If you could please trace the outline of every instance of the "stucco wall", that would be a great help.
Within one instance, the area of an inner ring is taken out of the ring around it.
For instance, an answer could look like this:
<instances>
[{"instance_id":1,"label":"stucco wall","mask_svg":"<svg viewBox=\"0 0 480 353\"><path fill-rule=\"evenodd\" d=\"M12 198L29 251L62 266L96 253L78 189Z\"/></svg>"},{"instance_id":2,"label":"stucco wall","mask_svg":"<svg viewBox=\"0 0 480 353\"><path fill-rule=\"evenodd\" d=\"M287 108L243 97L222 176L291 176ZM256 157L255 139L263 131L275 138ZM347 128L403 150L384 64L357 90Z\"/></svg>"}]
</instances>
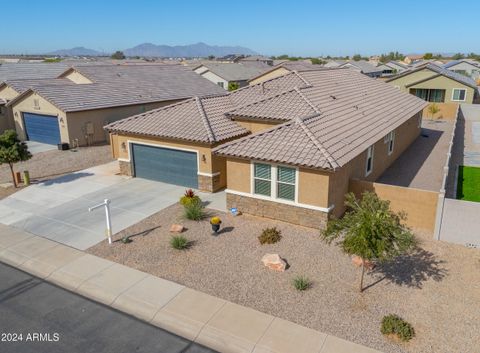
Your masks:
<instances>
[{"instance_id":1,"label":"stucco wall","mask_svg":"<svg viewBox=\"0 0 480 353\"><path fill-rule=\"evenodd\" d=\"M78 72L76 71L72 71L65 75L62 75L63 78L66 78L77 84L89 84L93 83L92 81Z\"/></svg>"},{"instance_id":2,"label":"stucco wall","mask_svg":"<svg viewBox=\"0 0 480 353\"><path fill-rule=\"evenodd\" d=\"M357 180L351 180L349 190L359 196L366 191L374 192L382 199L389 200L391 209L396 212L405 212L407 217L405 224L410 227L427 231L432 234L435 226L436 212L438 197L438 192L403 187L370 182Z\"/></svg>"},{"instance_id":3,"label":"stucco wall","mask_svg":"<svg viewBox=\"0 0 480 353\"><path fill-rule=\"evenodd\" d=\"M283 75L289 72L291 72L290 71L282 67L280 67L276 69L266 73L250 81L249 84L252 85L266 81Z\"/></svg>"},{"instance_id":4,"label":"stucco wall","mask_svg":"<svg viewBox=\"0 0 480 353\"><path fill-rule=\"evenodd\" d=\"M245 128L253 133L271 128L276 125L280 124L280 122L268 121L255 121L238 118L235 118L234 121L238 124Z\"/></svg>"},{"instance_id":5,"label":"stucco wall","mask_svg":"<svg viewBox=\"0 0 480 353\"><path fill-rule=\"evenodd\" d=\"M227 164L226 162L227 172L227 188L237 191L245 193L249 193L251 186L251 170L250 161L241 159L227 158Z\"/></svg>"},{"instance_id":6,"label":"stucco wall","mask_svg":"<svg viewBox=\"0 0 480 353\"><path fill-rule=\"evenodd\" d=\"M384 141L383 137L374 144L373 165L372 172L366 177L366 164L367 152L366 150L333 174L330 179L329 198L329 205L335 205L332 214L339 218L345 211L344 202L344 195L349 191L349 180L356 179L370 181L374 181L383 174L383 173L415 140L420 134L421 130L418 126L418 118L421 113L419 113L400 126L395 131L395 139L393 152L389 155L388 152L388 146Z\"/></svg>"},{"instance_id":7,"label":"stucco wall","mask_svg":"<svg viewBox=\"0 0 480 353\"><path fill-rule=\"evenodd\" d=\"M0 109L0 133L7 129L14 129L15 127L12 110L11 107L3 105ZM7 102L15 98L19 93L12 88L8 86L3 86L0 90L0 98L6 100Z\"/></svg>"},{"instance_id":8,"label":"stucco wall","mask_svg":"<svg viewBox=\"0 0 480 353\"><path fill-rule=\"evenodd\" d=\"M223 88L226 90L228 90L228 81L210 71L207 71L203 73L202 72L201 76L216 84L220 83L219 82L223 83Z\"/></svg>"},{"instance_id":9,"label":"stucco wall","mask_svg":"<svg viewBox=\"0 0 480 353\"><path fill-rule=\"evenodd\" d=\"M0 89L0 98L4 99L8 101L13 99L20 94L19 93L19 92L8 86L4 86L4 87Z\"/></svg>"},{"instance_id":10,"label":"stucco wall","mask_svg":"<svg viewBox=\"0 0 480 353\"><path fill-rule=\"evenodd\" d=\"M432 119L455 120L459 104L455 103L433 103L438 107L439 111L439 112L433 115L429 112L429 107L430 105L425 108L424 107L423 114L424 118L428 119Z\"/></svg>"},{"instance_id":11,"label":"stucco wall","mask_svg":"<svg viewBox=\"0 0 480 353\"><path fill-rule=\"evenodd\" d=\"M16 130L20 139L25 141L26 135L22 113L26 112L29 113L57 116L59 122L61 142L69 143L68 128L66 114L42 97L35 93L31 93L15 104L11 107ZM39 105L38 109L34 107L34 99L38 99Z\"/></svg>"}]
</instances>

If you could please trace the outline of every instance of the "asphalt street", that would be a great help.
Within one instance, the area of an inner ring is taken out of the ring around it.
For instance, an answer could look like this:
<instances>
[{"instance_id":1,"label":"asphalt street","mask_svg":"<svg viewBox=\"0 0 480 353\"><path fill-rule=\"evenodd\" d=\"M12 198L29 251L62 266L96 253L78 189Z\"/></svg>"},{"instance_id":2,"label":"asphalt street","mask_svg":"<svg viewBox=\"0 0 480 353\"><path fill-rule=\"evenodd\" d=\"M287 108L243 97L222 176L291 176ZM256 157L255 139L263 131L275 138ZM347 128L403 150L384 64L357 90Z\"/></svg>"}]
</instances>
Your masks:
<instances>
[{"instance_id":1,"label":"asphalt street","mask_svg":"<svg viewBox=\"0 0 480 353\"><path fill-rule=\"evenodd\" d=\"M105 352L118 353L152 352L159 353L205 353L213 351L125 314L70 292L4 264L0 262L0 353L101 353Z\"/></svg>"}]
</instances>

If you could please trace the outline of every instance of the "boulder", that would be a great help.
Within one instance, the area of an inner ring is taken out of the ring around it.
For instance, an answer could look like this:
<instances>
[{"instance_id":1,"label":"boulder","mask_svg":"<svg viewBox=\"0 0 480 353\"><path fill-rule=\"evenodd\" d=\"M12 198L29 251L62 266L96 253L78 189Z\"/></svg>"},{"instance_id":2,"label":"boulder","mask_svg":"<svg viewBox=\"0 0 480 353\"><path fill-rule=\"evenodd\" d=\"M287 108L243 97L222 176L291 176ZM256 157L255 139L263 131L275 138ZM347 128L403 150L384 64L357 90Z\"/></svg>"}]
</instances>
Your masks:
<instances>
[{"instance_id":1,"label":"boulder","mask_svg":"<svg viewBox=\"0 0 480 353\"><path fill-rule=\"evenodd\" d=\"M266 254L262 257L262 261L264 265L270 269L281 272L284 272L286 268L286 263L283 259L282 260L278 254Z\"/></svg>"},{"instance_id":2,"label":"boulder","mask_svg":"<svg viewBox=\"0 0 480 353\"><path fill-rule=\"evenodd\" d=\"M361 267L362 263L362 258L356 255L355 254L352 258L352 263L357 267ZM375 268L375 264L371 261L369 260L365 260L365 268L368 270L372 270Z\"/></svg>"},{"instance_id":3,"label":"boulder","mask_svg":"<svg viewBox=\"0 0 480 353\"><path fill-rule=\"evenodd\" d=\"M172 224L170 228L170 232L175 233L182 233L184 230L184 226L179 224Z\"/></svg>"}]
</instances>

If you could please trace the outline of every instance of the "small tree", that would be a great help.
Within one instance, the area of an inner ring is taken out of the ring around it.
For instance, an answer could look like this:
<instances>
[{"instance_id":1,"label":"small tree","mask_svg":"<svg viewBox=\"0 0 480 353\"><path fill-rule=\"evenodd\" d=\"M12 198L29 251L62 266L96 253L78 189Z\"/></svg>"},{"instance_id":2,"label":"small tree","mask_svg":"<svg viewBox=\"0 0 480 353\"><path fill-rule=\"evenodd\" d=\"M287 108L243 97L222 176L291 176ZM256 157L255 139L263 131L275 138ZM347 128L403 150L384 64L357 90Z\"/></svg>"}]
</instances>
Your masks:
<instances>
[{"instance_id":1,"label":"small tree","mask_svg":"<svg viewBox=\"0 0 480 353\"><path fill-rule=\"evenodd\" d=\"M14 130L7 130L2 134L0 136L0 164L8 164L10 168L13 182L15 187L17 187L13 167L14 164L21 161L26 161L32 157L31 153L28 151L28 147L25 142L22 142L18 139L17 134Z\"/></svg>"},{"instance_id":2,"label":"small tree","mask_svg":"<svg viewBox=\"0 0 480 353\"><path fill-rule=\"evenodd\" d=\"M355 61L359 61L362 60L362 56L360 54L356 54L351 58Z\"/></svg>"},{"instance_id":3,"label":"small tree","mask_svg":"<svg viewBox=\"0 0 480 353\"><path fill-rule=\"evenodd\" d=\"M431 115L432 119L434 118L435 114L437 114L440 110L440 109L437 104L433 103L429 105L428 110L428 111Z\"/></svg>"},{"instance_id":4,"label":"small tree","mask_svg":"<svg viewBox=\"0 0 480 353\"><path fill-rule=\"evenodd\" d=\"M363 282L365 270L365 260L374 261L385 261L390 260L414 247L416 243L414 236L410 231L402 222L406 218L404 213L395 213L390 210L390 205L389 201L381 200L375 193L365 192L362 196L361 200L357 200L353 193L347 194L345 204L347 207L347 211L343 218L329 221L326 229L320 233L322 237L328 244L340 237L339 244L344 252L351 255L358 255L362 260L362 269L359 288L361 293L363 290Z\"/></svg>"},{"instance_id":5,"label":"small tree","mask_svg":"<svg viewBox=\"0 0 480 353\"><path fill-rule=\"evenodd\" d=\"M239 88L239 84L236 82L229 82L228 87L228 91L234 91L238 89Z\"/></svg>"},{"instance_id":6,"label":"small tree","mask_svg":"<svg viewBox=\"0 0 480 353\"><path fill-rule=\"evenodd\" d=\"M433 53L425 53L423 57L423 59L428 60L432 59L433 57Z\"/></svg>"},{"instance_id":7,"label":"small tree","mask_svg":"<svg viewBox=\"0 0 480 353\"><path fill-rule=\"evenodd\" d=\"M112 59L121 60L125 59L125 56L123 52L121 51L117 51L111 55L111 57Z\"/></svg>"}]
</instances>

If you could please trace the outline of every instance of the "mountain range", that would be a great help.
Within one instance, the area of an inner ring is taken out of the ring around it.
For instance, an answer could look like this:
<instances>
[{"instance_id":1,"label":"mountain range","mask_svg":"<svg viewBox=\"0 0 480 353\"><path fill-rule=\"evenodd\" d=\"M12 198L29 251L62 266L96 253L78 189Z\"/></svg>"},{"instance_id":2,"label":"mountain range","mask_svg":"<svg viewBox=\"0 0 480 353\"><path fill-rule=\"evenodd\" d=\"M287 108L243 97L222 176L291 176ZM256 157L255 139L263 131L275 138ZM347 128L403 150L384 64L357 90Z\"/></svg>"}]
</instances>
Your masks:
<instances>
[{"instance_id":1,"label":"mountain range","mask_svg":"<svg viewBox=\"0 0 480 353\"><path fill-rule=\"evenodd\" d=\"M231 54L238 54L251 55L258 54L249 48L238 46L213 46L200 42L195 44L174 46L162 45L157 45L150 43L143 43L132 48L124 49L123 51L126 56L131 57L137 56L144 57L206 57L211 55L219 57ZM95 50L82 47L75 47L77 48L57 50L49 53L47 55L70 56L98 56L106 54Z\"/></svg>"}]
</instances>

